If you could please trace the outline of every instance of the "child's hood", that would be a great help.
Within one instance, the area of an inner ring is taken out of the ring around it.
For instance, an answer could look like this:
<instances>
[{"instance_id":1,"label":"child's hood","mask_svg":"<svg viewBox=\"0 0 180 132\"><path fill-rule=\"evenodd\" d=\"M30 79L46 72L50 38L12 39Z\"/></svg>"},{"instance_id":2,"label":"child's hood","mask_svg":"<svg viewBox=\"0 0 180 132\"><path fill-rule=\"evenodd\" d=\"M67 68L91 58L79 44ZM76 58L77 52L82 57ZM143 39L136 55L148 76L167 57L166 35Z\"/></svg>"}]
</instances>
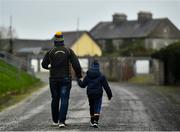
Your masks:
<instances>
[{"instance_id":1,"label":"child's hood","mask_svg":"<svg viewBox=\"0 0 180 132\"><path fill-rule=\"evenodd\" d=\"M98 70L91 70L91 69L87 71L87 76L92 79L93 79L97 78L101 76L101 72Z\"/></svg>"}]
</instances>

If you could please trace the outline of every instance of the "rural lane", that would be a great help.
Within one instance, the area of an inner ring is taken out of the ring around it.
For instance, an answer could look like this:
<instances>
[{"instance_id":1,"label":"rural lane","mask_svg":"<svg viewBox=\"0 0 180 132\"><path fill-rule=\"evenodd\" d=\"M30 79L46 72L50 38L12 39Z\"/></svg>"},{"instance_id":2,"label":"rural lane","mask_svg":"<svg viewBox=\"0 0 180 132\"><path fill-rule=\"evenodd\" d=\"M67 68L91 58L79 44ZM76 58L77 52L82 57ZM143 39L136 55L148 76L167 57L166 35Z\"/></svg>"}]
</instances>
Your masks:
<instances>
[{"instance_id":1,"label":"rural lane","mask_svg":"<svg viewBox=\"0 0 180 132\"><path fill-rule=\"evenodd\" d=\"M180 130L180 110L173 106L169 99L160 93L156 92L150 88L143 86L136 86L127 84L111 83L110 84L113 94L113 98L109 102L106 95L104 91L102 110L100 120L100 128L97 129L90 127L89 120L89 107L85 89L82 89L77 86L76 82L73 82L71 92L70 98L69 109L67 117L67 121L68 127L59 129L58 127L51 127L51 113L50 106L51 98L49 89L48 85L43 88L35 93L31 96L27 98L23 101L16 105L11 107L0 113L0 131L10 131L8 130L17 131L15 130L24 131L50 131L54 130L75 131L104 131L135 130L135 131L142 130Z\"/></svg>"}]
</instances>

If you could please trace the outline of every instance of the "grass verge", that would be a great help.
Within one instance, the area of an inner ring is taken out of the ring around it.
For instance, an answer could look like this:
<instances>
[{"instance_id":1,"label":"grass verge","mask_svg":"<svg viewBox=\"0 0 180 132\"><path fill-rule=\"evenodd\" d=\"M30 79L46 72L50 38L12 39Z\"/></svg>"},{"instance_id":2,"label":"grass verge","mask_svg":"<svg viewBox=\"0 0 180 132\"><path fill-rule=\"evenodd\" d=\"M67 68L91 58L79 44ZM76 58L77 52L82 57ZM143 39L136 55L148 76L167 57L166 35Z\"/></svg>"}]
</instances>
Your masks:
<instances>
[{"instance_id":1,"label":"grass verge","mask_svg":"<svg viewBox=\"0 0 180 132\"><path fill-rule=\"evenodd\" d=\"M134 77L128 80L128 83L137 84L142 84L149 85L156 84L154 82L153 75L149 74L144 74L140 75L137 75Z\"/></svg>"},{"instance_id":2,"label":"grass verge","mask_svg":"<svg viewBox=\"0 0 180 132\"><path fill-rule=\"evenodd\" d=\"M9 106L14 104L30 94L31 93L39 88L43 85L44 85L40 80L33 76L29 74L24 71L17 68L7 63L2 60L0 60L0 110L1 110Z\"/></svg>"}]
</instances>

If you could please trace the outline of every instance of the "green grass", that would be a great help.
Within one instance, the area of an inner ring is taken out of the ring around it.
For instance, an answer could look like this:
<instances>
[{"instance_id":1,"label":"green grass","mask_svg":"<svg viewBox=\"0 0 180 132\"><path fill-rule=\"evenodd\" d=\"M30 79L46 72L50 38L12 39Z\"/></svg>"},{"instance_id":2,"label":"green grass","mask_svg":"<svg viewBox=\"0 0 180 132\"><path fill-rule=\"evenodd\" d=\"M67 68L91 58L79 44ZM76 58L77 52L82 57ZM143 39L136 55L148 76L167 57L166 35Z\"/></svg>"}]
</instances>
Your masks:
<instances>
[{"instance_id":1,"label":"green grass","mask_svg":"<svg viewBox=\"0 0 180 132\"><path fill-rule=\"evenodd\" d=\"M0 61L0 111L4 108L13 104L20 101L20 100L28 95L34 91L38 89L37 88L41 87L43 84L40 80L33 76L28 74L24 71L20 70L13 66L8 64L1 60Z\"/></svg>"},{"instance_id":2,"label":"green grass","mask_svg":"<svg viewBox=\"0 0 180 132\"><path fill-rule=\"evenodd\" d=\"M16 68L15 67L8 64L1 60L0 61L0 96L3 96L7 94L13 93L17 93L25 90L26 88L27 90L27 87L40 81L39 79L35 78L35 77L30 75L23 71Z\"/></svg>"}]
</instances>

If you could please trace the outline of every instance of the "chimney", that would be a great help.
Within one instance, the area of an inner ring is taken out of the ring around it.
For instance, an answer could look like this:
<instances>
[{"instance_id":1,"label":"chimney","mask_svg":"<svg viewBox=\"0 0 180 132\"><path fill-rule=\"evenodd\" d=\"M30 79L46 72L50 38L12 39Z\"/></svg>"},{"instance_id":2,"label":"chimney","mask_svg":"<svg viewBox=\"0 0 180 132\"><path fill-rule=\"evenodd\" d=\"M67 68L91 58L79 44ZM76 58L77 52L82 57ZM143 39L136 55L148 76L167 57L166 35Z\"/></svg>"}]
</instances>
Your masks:
<instances>
[{"instance_id":1,"label":"chimney","mask_svg":"<svg viewBox=\"0 0 180 132\"><path fill-rule=\"evenodd\" d=\"M145 22L149 20L152 20L152 13L150 12L140 11L138 14L138 21L143 22Z\"/></svg>"},{"instance_id":2,"label":"chimney","mask_svg":"<svg viewBox=\"0 0 180 132\"><path fill-rule=\"evenodd\" d=\"M126 14L120 13L117 13L113 14L113 23L117 24L127 21L127 17Z\"/></svg>"}]
</instances>

